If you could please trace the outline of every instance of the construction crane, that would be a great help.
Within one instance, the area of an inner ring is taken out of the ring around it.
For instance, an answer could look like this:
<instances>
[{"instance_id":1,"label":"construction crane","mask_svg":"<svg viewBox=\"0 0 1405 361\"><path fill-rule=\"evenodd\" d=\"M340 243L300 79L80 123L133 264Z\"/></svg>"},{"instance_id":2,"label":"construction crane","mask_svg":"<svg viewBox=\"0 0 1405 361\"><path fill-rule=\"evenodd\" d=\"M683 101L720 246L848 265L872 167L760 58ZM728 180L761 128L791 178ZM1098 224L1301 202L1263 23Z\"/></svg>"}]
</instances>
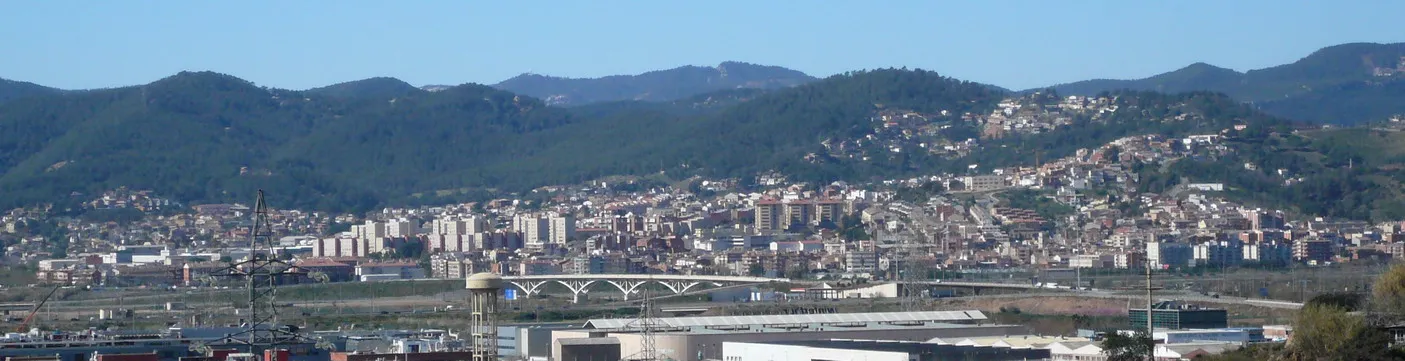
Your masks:
<instances>
[{"instance_id":1,"label":"construction crane","mask_svg":"<svg viewBox=\"0 0 1405 361\"><path fill-rule=\"evenodd\" d=\"M62 285L56 285L42 298L16 328L16 332L27 332L29 331L28 327L48 300L52 297L61 286Z\"/></svg>"}]
</instances>

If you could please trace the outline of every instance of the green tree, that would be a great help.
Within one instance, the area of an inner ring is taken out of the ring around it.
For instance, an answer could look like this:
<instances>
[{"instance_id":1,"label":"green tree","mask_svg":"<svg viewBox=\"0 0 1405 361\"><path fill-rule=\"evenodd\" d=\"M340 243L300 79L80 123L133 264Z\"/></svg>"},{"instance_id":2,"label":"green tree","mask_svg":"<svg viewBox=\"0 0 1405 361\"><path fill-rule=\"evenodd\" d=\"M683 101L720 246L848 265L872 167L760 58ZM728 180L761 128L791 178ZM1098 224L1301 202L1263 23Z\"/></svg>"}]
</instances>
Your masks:
<instances>
[{"instance_id":1,"label":"green tree","mask_svg":"<svg viewBox=\"0 0 1405 361\"><path fill-rule=\"evenodd\" d=\"M805 266L801 265L797 265L789 268L786 272L785 277L794 280L803 280L809 278L809 270Z\"/></svg>"},{"instance_id":2,"label":"green tree","mask_svg":"<svg viewBox=\"0 0 1405 361\"><path fill-rule=\"evenodd\" d=\"M748 268L748 275L755 277L761 277L765 275L765 270L764 266L759 263L752 263Z\"/></svg>"},{"instance_id":3,"label":"green tree","mask_svg":"<svg viewBox=\"0 0 1405 361\"><path fill-rule=\"evenodd\" d=\"M1396 317L1405 316L1405 264L1396 264L1378 278L1372 289L1372 308L1377 311L1386 313Z\"/></svg>"},{"instance_id":4,"label":"green tree","mask_svg":"<svg viewBox=\"0 0 1405 361\"><path fill-rule=\"evenodd\" d=\"M334 222L328 226L327 235L334 235L343 232L349 231L352 225L353 224L348 223Z\"/></svg>"},{"instance_id":5,"label":"green tree","mask_svg":"<svg viewBox=\"0 0 1405 361\"><path fill-rule=\"evenodd\" d=\"M1328 304L1305 305L1299 312L1294 322L1294 333L1292 342L1288 348L1288 353L1291 358L1301 360L1392 360L1392 353L1388 346L1391 339L1389 334L1378 328L1368 324L1362 316L1350 314L1346 309Z\"/></svg>"},{"instance_id":6,"label":"green tree","mask_svg":"<svg viewBox=\"0 0 1405 361\"><path fill-rule=\"evenodd\" d=\"M1360 309L1365 298L1363 294L1343 292L1331 292L1317 295L1307 301L1305 305L1322 305L1340 308L1349 312L1356 311Z\"/></svg>"},{"instance_id":7,"label":"green tree","mask_svg":"<svg viewBox=\"0 0 1405 361\"><path fill-rule=\"evenodd\" d=\"M1285 346L1280 343L1265 343L1261 344L1251 345L1242 348L1217 355L1209 355L1195 359L1198 361L1247 361L1280 360L1286 358L1282 356L1285 352Z\"/></svg>"},{"instance_id":8,"label":"green tree","mask_svg":"<svg viewBox=\"0 0 1405 361\"><path fill-rule=\"evenodd\" d=\"M1121 152L1121 148L1117 146L1109 146L1105 151L1103 155L1103 159L1110 162L1118 162L1120 158Z\"/></svg>"},{"instance_id":9,"label":"green tree","mask_svg":"<svg viewBox=\"0 0 1405 361\"><path fill-rule=\"evenodd\" d=\"M1107 361L1138 361L1145 360L1151 355L1154 350L1154 342L1150 336L1144 332L1139 331L1132 335L1125 335L1115 332L1108 334L1101 344L1104 354L1108 356Z\"/></svg>"},{"instance_id":10,"label":"green tree","mask_svg":"<svg viewBox=\"0 0 1405 361\"><path fill-rule=\"evenodd\" d=\"M1294 331L1291 342L1285 346L1275 345L1257 345L1207 359L1220 361L1237 360L1394 360L1405 359L1405 353L1399 349L1389 347L1393 337L1380 326L1393 323L1394 315L1389 313L1393 307L1398 307L1399 283L1404 272L1398 265L1379 277L1371 301L1371 306L1366 313L1352 312L1363 308L1364 295L1351 293L1332 293L1316 296L1306 302L1293 321ZM1388 312L1384 316L1374 312Z\"/></svg>"}]
</instances>

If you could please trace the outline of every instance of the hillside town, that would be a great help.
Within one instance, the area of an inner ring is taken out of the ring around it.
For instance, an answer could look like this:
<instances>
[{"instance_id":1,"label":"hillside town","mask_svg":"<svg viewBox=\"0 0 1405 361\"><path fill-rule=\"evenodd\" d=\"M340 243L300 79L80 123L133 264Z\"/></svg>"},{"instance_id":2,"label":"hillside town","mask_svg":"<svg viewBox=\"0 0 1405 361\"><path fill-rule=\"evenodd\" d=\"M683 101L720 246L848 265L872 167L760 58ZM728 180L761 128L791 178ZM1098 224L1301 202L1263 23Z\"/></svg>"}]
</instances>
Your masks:
<instances>
[{"instance_id":1,"label":"hillside town","mask_svg":"<svg viewBox=\"0 0 1405 361\"><path fill-rule=\"evenodd\" d=\"M742 276L820 284L814 289L718 291L707 294L715 302L765 302L895 298L908 299L905 282L962 281L1032 284L1036 287L1089 290L1106 285L997 278L1017 269L1038 274L1249 267L1280 269L1387 260L1405 253L1401 225L1302 217L1229 201L1223 183L1188 183L1161 193L1138 193L1136 167L1155 166L1188 157L1218 157L1232 151L1219 133L1172 138L1156 135L1126 137L1034 166L994 169L856 184L803 184L774 171L751 180L694 178L675 182L649 177L619 177L577 185L539 188L522 197L452 205L384 209L366 214L341 214L285 209L267 211L275 255L299 271L287 283L383 284L387 281L472 279L487 274L518 277L616 275ZM3 216L6 265L33 265L37 284L97 288L223 288L213 280L233 262L254 258L249 241L257 207L246 204L179 204L150 192L120 189L68 204L11 210ZM765 353L778 346L802 354L872 349L873 345L840 343L804 346L750 342L750 332L768 332L783 339L812 340L823 327L852 327L838 336L915 341L912 352L952 352L1003 359L1103 359L1108 351L1097 331L1079 329L1077 335L1030 335L1024 326L995 324L980 310L886 313L841 313L844 323L818 323L815 331L775 325L811 322L799 315L732 317L711 327L668 329L669 340L701 360ZM578 354L596 354L613 360L648 351L639 346L647 336L626 325L634 319L605 319L576 324L512 324L496 328L500 343L493 352L504 359L572 359ZM1288 325L1231 328L1225 310L1166 301L1153 307L1175 317L1154 321L1158 357L1222 353L1255 343L1285 340L1292 331ZM321 340L338 344L332 358L409 356L466 359L464 336L436 329L358 331L340 330L320 332ZM8 334L5 339L25 344L55 337L102 344L91 348L52 344L54 352L132 352L108 343L123 336L109 330L84 334ZM222 342L210 336L231 329L196 324L194 328L172 328L147 345L177 355L188 342ZM519 283L501 297L540 297L540 284ZM287 344L281 350L316 360L313 341ZM1148 328L1146 309L1129 308L1126 319L1136 328ZM586 296L606 302L621 295L587 295L582 285L567 299L574 304ZM726 346L692 350L702 337L721 337ZM239 358L231 349L204 352L211 357ZM919 298L954 296L953 291L931 291ZM710 317L675 317L673 322L702 322ZM529 338L552 338L553 344L528 343ZM141 360L164 360L153 353Z\"/></svg>"},{"instance_id":2,"label":"hillside town","mask_svg":"<svg viewBox=\"0 0 1405 361\"><path fill-rule=\"evenodd\" d=\"M743 190L736 179L691 179L672 184L648 178L620 178L570 186L543 187L522 198L416 208L389 208L367 214L334 214L290 209L274 210L270 215L279 253L300 267L326 273L331 282L432 278L456 279L478 272L518 275L656 273L692 275L731 275L820 280L894 280L909 266L960 273L994 269L1140 269L1148 266L1159 269L1253 265L1266 267L1313 266L1361 260L1385 260L1405 253L1401 225L1300 217L1230 201L1222 184L1183 184L1162 194L1138 193L1132 164L1153 166L1188 157L1218 157L1230 151L1219 133L1169 139L1156 135L1128 137L1034 166L985 170L858 184L805 184L789 182L778 172L759 177ZM67 207L19 208L3 216L4 263L37 265L38 282L114 286L198 285L204 272L221 268L225 261L246 257L251 208L243 204L205 204L186 207L146 191L117 189ZM989 136L1056 126L1065 118L1033 116L1015 97L983 121ZM1057 109L1101 112L1108 100L1071 97L1056 104ZM921 115L877 112L875 118L898 127ZM83 217L66 217L73 206L86 211Z\"/></svg>"},{"instance_id":3,"label":"hillside town","mask_svg":"<svg viewBox=\"0 0 1405 361\"><path fill-rule=\"evenodd\" d=\"M1405 3L1220 2L1211 7L1180 3L1008 2L832 2L819 6L758 2L399 2L382 6L314 1L269 6L244 2L86 2L82 8L49 1L5 4L6 57L0 57L0 361L1078 361L1405 360L1405 42L1396 32Z\"/></svg>"},{"instance_id":4,"label":"hillside town","mask_svg":"<svg viewBox=\"0 0 1405 361\"><path fill-rule=\"evenodd\" d=\"M518 277L616 275L741 276L819 284L814 289L718 291L707 294L715 302L791 302L908 297L906 282L971 281L1090 291L1107 284L1040 280L1037 275L1219 269L1246 267L1269 269L1310 268L1346 263L1388 261L1405 253L1402 225L1305 217L1230 201L1223 183L1187 183L1160 193L1140 193L1135 167L1156 166L1189 157L1214 158L1234 151L1224 144L1226 131L1173 138L1156 135L1130 136L1034 165L866 183L803 184L774 171L751 180L695 178L677 181L646 177L618 177L578 185L543 187L520 197L451 205L385 209L365 214L340 214L276 208L267 213L276 256L298 271L287 283L347 284L415 280L462 280L489 274ZM247 204L180 204L149 192L120 189L68 204L10 210L3 216L6 265L33 265L36 284L98 288L223 288L213 280L234 262L255 257L249 243L256 208ZM1078 335L1029 335L1023 326L993 324L980 310L893 313L842 313L855 337L892 338L911 333L924 352L988 352L1012 359L1103 359L1108 352L1096 330L1078 330ZM1230 327L1224 310L1165 301L1154 312L1178 315L1155 323L1159 357L1222 353L1254 343L1286 340L1291 326ZM568 359L603 342L618 345L606 358L635 353L641 335L625 326L598 326L632 319L591 319L582 328L574 324L514 324L497 328L501 343L494 352L505 359ZM340 345L332 358L418 354L422 357L466 357L463 336L429 329L322 333ZM798 316L764 316L773 318L724 322L726 347L696 350L699 361L735 354L758 354L782 345L746 343L748 332L770 332L799 340L813 339L816 333L789 328L766 331L777 322L804 323ZM195 327L150 342L156 349L177 348L221 328ZM672 329L684 350L715 329ZM501 297L541 297L539 284L519 283ZM1146 309L1129 308L1126 319L1136 328L1147 328ZM584 282L567 300L627 298L631 295L587 295ZM551 347L514 341L518 336L560 339ZM121 336L104 333L62 335L101 342ZM294 343L282 349L315 356L311 343ZM12 342L34 342L38 335L8 334ZM952 291L929 290L918 298L955 296ZM1000 278L1013 270L1035 275L1029 279ZM56 352L87 352L87 348L55 345ZM825 346L869 350L869 345L834 344ZM810 345L792 352L833 352ZM895 317L914 320L899 326L884 323ZM120 347L98 346L99 352L126 352ZM1006 130L1031 131L1040 127L1017 126ZM1292 186L1293 175L1283 174L1284 186ZM603 327L609 336L600 338L594 328Z\"/></svg>"}]
</instances>

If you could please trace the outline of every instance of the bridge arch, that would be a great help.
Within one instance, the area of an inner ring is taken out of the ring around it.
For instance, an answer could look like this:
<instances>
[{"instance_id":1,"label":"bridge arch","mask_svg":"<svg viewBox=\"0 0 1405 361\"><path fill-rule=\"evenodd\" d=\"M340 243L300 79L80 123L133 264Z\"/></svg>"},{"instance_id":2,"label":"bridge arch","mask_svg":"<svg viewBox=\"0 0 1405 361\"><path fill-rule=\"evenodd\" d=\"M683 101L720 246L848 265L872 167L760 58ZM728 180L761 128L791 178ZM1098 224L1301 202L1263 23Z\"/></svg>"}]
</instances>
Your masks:
<instances>
[{"instance_id":1,"label":"bridge arch","mask_svg":"<svg viewBox=\"0 0 1405 361\"><path fill-rule=\"evenodd\" d=\"M573 302L579 302L581 295L588 294L591 286L603 283L611 285L620 292L625 300L640 292L642 287L652 283L661 285L676 295L686 293L701 285L720 286L742 284L757 284L789 281L788 279L773 278L726 276L675 275L624 274L577 274L567 275L503 276L504 282L522 291L525 297L531 297L541 294L546 286L554 284L562 286L572 294Z\"/></svg>"}]
</instances>

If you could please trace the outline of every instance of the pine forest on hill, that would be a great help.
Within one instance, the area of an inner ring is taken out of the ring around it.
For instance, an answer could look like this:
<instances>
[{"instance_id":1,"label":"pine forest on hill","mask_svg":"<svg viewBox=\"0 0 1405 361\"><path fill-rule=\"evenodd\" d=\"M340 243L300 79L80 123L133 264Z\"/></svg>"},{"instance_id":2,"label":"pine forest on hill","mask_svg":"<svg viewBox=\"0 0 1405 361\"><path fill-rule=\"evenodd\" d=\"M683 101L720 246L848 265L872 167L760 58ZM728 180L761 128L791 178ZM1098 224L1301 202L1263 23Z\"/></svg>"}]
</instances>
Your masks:
<instances>
[{"instance_id":1,"label":"pine forest on hill","mask_svg":"<svg viewBox=\"0 0 1405 361\"><path fill-rule=\"evenodd\" d=\"M801 182L866 181L1023 165L1066 156L1128 136L1154 134L1170 137L1224 132L1237 126L1248 127L1228 134L1236 151L1222 158L1181 160L1162 166L1132 164L1142 192L1163 191L1187 182L1225 182L1235 197L1307 213L1362 219L1405 218L1405 192L1397 187L1403 158L1359 146L1365 138L1388 150L1400 141L1393 132L1356 127L1321 129L1262 111L1310 106L1286 103L1249 103L1215 92L1098 91L1115 111L1074 115L1046 130L985 137L985 128L968 115L992 114L1001 102L1016 96L1056 103L1066 95L1058 87L1026 96L921 70L885 69L852 72L803 82L796 71L724 62L730 76L753 79L750 86L681 90L659 99L594 100L560 108L538 98L474 84L424 90L392 78L375 78L301 91L264 88L232 76L209 72L185 72L141 86L83 91L64 91L7 81L9 101L0 102L0 207L71 202L118 187L152 190L165 197L192 204L248 201L257 188L276 193L275 206L338 211L360 211L389 205L428 204L480 199L528 191L540 186L577 183L619 175L655 175L667 179L749 177L774 171ZM1338 93L1307 92L1300 97L1321 97L1326 101L1385 103L1376 90L1346 83ZM887 125L880 118L903 113L920 114L920 128L904 129L891 142L875 141ZM1235 72L1197 64L1190 79L1214 78ZM941 151L942 146L980 139L972 151ZM647 84L651 77L611 79L607 84ZM1258 171L1244 171L1246 162Z\"/></svg>"}]
</instances>

